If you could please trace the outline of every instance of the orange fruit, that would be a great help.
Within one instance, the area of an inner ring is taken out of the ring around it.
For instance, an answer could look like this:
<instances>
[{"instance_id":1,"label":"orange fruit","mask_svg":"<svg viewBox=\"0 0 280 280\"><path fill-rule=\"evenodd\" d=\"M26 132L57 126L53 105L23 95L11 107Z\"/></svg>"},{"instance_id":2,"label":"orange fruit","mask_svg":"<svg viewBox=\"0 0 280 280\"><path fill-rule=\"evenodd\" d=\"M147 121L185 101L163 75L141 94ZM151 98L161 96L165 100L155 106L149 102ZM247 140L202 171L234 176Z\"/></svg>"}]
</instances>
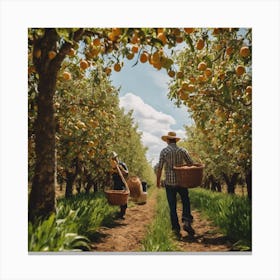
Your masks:
<instances>
[{"instance_id":1,"label":"orange fruit","mask_svg":"<svg viewBox=\"0 0 280 280\"><path fill-rule=\"evenodd\" d=\"M117 62L114 66L114 70L117 72L119 72L121 69L121 65L118 63Z\"/></svg>"},{"instance_id":2,"label":"orange fruit","mask_svg":"<svg viewBox=\"0 0 280 280\"><path fill-rule=\"evenodd\" d=\"M69 56L71 57L75 56L75 49L73 48L71 48L68 53Z\"/></svg>"},{"instance_id":3,"label":"orange fruit","mask_svg":"<svg viewBox=\"0 0 280 280\"><path fill-rule=\"evenodd\" d=\"M89 63L85 60L81 60L80 63L80 68L84 70L88 68L89 67Z\"/></svg>"},{"instance_id":4,"label":"orange fruit","mask_svg":"<svg viewBox=\"0 0 280 280\"><path fill-rule=\"evenodd\" d=\"M208 77L212 76L212 72L211 68L206 68L206 70L204 72L207 77Z\"/></svg>"},{"instance_id":5,"label":"orange fruit","mask_svg":"<svg viewBox=\"0 0 280 280\"><path fill-rule=\"evenodd\" d=\"M64 73L63 71L63 79L66 80L71 80L72 76L71 78L71 73L67 72L66 70Z\"/></svg>"},{"instance_id":6,"label":"orange fruit","mask_svg":"<svg viewBox=\"0 0 280 280\"><path fill-rule=\"evenodd\" d=\"M188 88L188 83L184 81L183 81L181 86L182 90L187 90Z\"/></svg>"},{"instance_id":7,"label":"orange fruit","mask_svg":"<svg viewBox=\"0 0 280 280\"><path fill-rule=\"evenodd\" d=\"M109 32L108 34L108 38L112 41L114 42L117 38L117 37L113 32Z\"/></svg>"},{"instance_id":8,"label":"orange fruit","mask_svg":"<svg viewBox=\"0 0 280 280\"><path fill-rule=\"evenodd\" d=\"M181 89L179 92L179 96L181 100L185 100L186 101L187 100L189 96L188 97L188 93L187 93L183 90Z\"/></svg>"},{"instance_id":9,"label":"orange fruit","mask_svg":"<svg viewBox=\"0 0 280 280\"><path fill-rule=\"evenodd\" d=\"M236 74L239 76L243 75L245 72L245 67L241 65L238 65L236 68Z\"/></svg>"},{"instance_id":10,"label":"orange fruit","mask_svg":"<svg viewBox=\"0 0 280 280\"><path fill-rule=\"evenodd\" d=\"M191 83L195 83L196 81L197 80L193 77L189 77L189 79Z\"/></svg>"},{"instance_id":11,"label":"orange fruit","mask_svg":"<svg viewBox=\"0 0 280 280\"><path fill-rule=\"evenodd\" d=\"M218 77L220 80L224 80L225 78L225 73L224 72L220 72L218 75Z\"/></svg>"},{"instance_id":12,"label":"orange fruit","mask_svg":"<svg viewBox=\"0 0 280 280\"><path fill-rule=\"evenodd\" d=\"M137 53L139 48L138 45L133 45L131 50L132 50L133 53Z\"/></svg>"},{"instance_id":13,"label":"orange fruit","mask_svg":"<svg viewBox=\"0 0 280 280\"><path fill-rule=\"evenodd\" d=\"M164 33L159 33L157 36L158 39L165 45L167 43L167 39Z\"/></svg>"},{"instance_id":14,"label":"orange fruit","mask_svg":"<svg viewBox=\"0 0 280 280\"><path fill-rule=\"evenodd\" d=\"M117 37L121 35L121 29L119 28L112 28L112 33Z\"/></svg>"},{"instance_id":15,"label":"orange fruit","mask_svg":"<svg viewBox=\"0 0 280 280\"><path fill-rule=\"evenodd\" d=\"M162 65L160 61L153 64L153 66L158 70L160 70L162 67Z\"/></svg>"},{"instance_id":16,"label":"orange fruit","mask_svg":"<svg viewBox=\"0 0 280 280\"><path fill-rule=\"evenodd\" d=\"M252 92L252 86L247 86L245 91L247 94L251 94Z\"/></svg>"},{"instance_id":17,"label":"orange fruit","mask_svg":"<svg viewBox=\"0 0 280 280\"><path fill-rule=\"evenodd\" d=\"M226 49L226 53L229 57L233 52L233 48L231 47L227 47Z\"/></svg>"},{"instance_id":18,"label":"orange fruit","mask_svg":"<svg viewBox=\"0 0 280 280\"><path fill-rule=\"evenodd\" d=\"M176 37L180 36L180 32L181 33L179 28L175 28L175 30L174 28L172 32Z\"/></svg>"},{"instance_id":19,"label":"orange fruit","mask_svg":"<svg viewBox=\"0 0 280 280\"><path fill-rule=\"evenodd\" d=\"M169 70L168 73L169 76L173 78L175 75L175 71L171 70Z\"/></svg>"},{"instance_id":20,"label":"orange fruit","mask_svg":"<svg viewBox=\"0 0 280 280\"><path fill-rule=\"evenodd\" d=\"M160 61L160 57L159 52L156 52L152 54L151 59L152 64L157 63Z\"/></svg>"},{"instance_id":21,"label":"orange fruit","mask_svg":"<svg viewBox=\"0 0 280 280\"><path fill-rule=\"evenodd\" d=\"M240 55L243 57L245 57L249 56L250 52L250 51L249 47L245 46L242 46L244 47L241 47L240 51Z\"/></svg>"},{"instance_id":22,"label":"orange fruit","mask_svg":"<svg viewBox=\"0 0 280 280\"><path fill-rule=\"evenodd\" d=\"M213 32L211 33L214 35L218 35L220 33L220 29L218 28L214 28Z\"/></svg>"},{"instance_id":23,"label":"orange fruit","mask_svg":"<svg viewBox=\"0 0 280 280\"><path fill-rule=\"evenodd\" d=\"M142 52L140 56L140 62L145 63L148 61L149 57L148 53L146 52Z\"/></svg>"},{"instance_id":24,"label":"orange fruit","mask_svg":"<svg viewBox=\"0 0 280 280\"><path fill-rule=\"evenodd\" d=\"M178 71L176 75L176 76L178 79L182 79L184 76L183 72L182 71Z\"/></svg>"},{"instance_id":25,"label":"orange fruit","mask_svg":"<svg viewBox=\"0 0 280 280\"><path fill-rule=\"evenodd\" d=\"M98 56L99 52L100 52L100 48L95 46L93 46L92 48L91 46L90 53L93 57Z\"/></svg>"},{"instance_id":26,"label":"orange fruit","mask_svg":"<svg viewBox=\"0 0 280 280\"><path fill-rule=\"evenodd\" d=\"M194 28L184 28L184 30L187 34L191 34L194 30Z\"/></svg>"},{"instance_id":27,"label":"orange fruit","mask_svg":"<svg viewBox=\"0 0 280 280\"><path fill-rule=\"evenodd\" d=\"M183 41L183 37L179 36L180 37L176 37L176 42L178 43L182 43Z\"/></svg>"},{"instance_id":28,"label":"orange fruit","mask_svg":"<svg viewBox=\"0 0 280 280\"><path fill-rule=\"evenodd\" d=\"M200 75L199 74L198 79L200 82L205 82L207 80L205 76L204 75Z\"/></svg>"},{"instance_id":29,"label":"orange fruit","mask_svg":"<svg viewBox=\"0 0 280 280\"><path fill-rule=\"evenodd\" d=\"M109 76L110 75L112 70L111 69L110 67L106 67L105 70L106 75Z\"/></svg>"},{"instance_id":30,"label":"orange fruit","mask_svg":"<svg viewBox=\"0 0 280 280\"><path fill-rule=\"evenodd\" d=\"M207 64L206 63L202 61L202 63L201 61L198 65L198 69L199 71L203 71L207 69Z\"/></svg>"},{"instance_id":31,"label":"orange fruit","mask_svg":"<svg viewBox=\"0 0 280 280\"><path fill-rule=\"evenodd\" d=\"M137 44L140 43L140 39L136 33L135 32L131 39L131 43L133 44Z\"/></svg>"},{"instance_id":32,"label":"orange fruit","mask_svg":"<svg viewBox=\"0 0 280 280\"><path fill-rule=\"evenodd\" d=\"M195 86L193 84L189 84L188 87L188 89L186 89L190 92L193 92L195 90Z\"/></svg>"},{"instance_id":33,"label":"orange fruit","mask_svg":"<svg viewBox=\"0 0 280 280\"><path fill-rule=\"evenodd\" d=\"M48 57L50 60L54 59L56 55L57 55L55 51L49 51L48 53Z\"/></svg>"},{"instance_id":34,"label":"orange fruit","mask_svg":"<svg viewBox=\"0 0 280 280\"><path fill-rule=\"evenodd\" d=\"M199 39L197 42L196 47L198 50L202 50L204 47L204 40L203 39Z\"/></svg>"},{"instance_id":35,"label":"orange fruit","mask_svg":"<svg viewBox=\"0 0 280 280\"><path fill-rule=\"evenodd\" d=\"M127 53L126 57L129 61L130 60L134 58L134 53Z\"/></svg>"},{"instance_id":36,"label":"orange fruit","mask_svg":"<svg viewBox=\"0 0 280 280\"><path fill-rule=\"evenodd\" d=\"M93 43L93 45L97 47L101 45L100 39L99 38L95 38L92 43Z\"/></svg>"}]
</instances>

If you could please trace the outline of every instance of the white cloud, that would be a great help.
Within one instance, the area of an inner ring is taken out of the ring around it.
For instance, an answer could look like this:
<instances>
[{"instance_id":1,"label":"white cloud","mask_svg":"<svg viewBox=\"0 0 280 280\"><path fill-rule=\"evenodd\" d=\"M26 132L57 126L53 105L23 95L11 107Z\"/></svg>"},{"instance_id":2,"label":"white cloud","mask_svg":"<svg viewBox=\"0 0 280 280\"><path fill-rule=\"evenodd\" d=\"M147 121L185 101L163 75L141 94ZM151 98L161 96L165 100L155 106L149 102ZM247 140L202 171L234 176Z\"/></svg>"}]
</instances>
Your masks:
<instances>
[{"instance_id":1,"label":"white cloud","mask_svg":"<svg viewBox=\"0 0 280 280\"><path fill-rule=\"evenodd\" d=\"M156 164L158 160L160 151L166 146L166 143L161 140L161 136L167 134L168 131L174 131L171 126L176 124L175 119L171 116L164 113L156 110L151 106L145 103L140 97L135 95L132 93L128 93L121 97L120 98L120 106L124 108L126 112L133 110L133 116L135 120L138 124L139 129L142 133L142 141L144 145L148 148L147 157L150 162L151 160L153 164ZM185 137L185 132L182 130L175 130L178 136L182 138Z\"/></svg>"},{"instance_id":2,"label":"white cloud","mask_svg":"<svg viewBox=\"0 0 280 280\"><path fill-rule=\"evenodd\" d=\"M168 89L168 84L170 80L169 76L165 73L158 71L149 71L149 76L151 76L152 77L155 84L160 88L165 91L169 90Z\"/></svg>"}]
</instances>

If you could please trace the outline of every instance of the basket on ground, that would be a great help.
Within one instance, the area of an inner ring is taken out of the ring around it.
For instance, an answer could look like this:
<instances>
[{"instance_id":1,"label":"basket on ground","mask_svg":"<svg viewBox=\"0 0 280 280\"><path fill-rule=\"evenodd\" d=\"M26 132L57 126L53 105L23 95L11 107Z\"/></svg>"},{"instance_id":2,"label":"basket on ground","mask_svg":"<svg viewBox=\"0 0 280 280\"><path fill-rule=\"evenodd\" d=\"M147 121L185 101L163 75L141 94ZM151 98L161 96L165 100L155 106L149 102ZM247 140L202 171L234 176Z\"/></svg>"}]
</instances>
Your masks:
<instances>
[{"instance_id":1,"label":"basket on ground","mask_svg":"<svg viewBox=\"0 0 280 280\"><path fill-rule=\"evenodd\" d=\"M138 197L131 197L131 200L136 203L139 204L145 204L147 201L147 192L142 192L142 194Z\"/></svg>"},{"instance_id":2,"label":"basket on ground","mask_svg":"<svg viewBox=\"0 0 280 280\"><path fill-rule=\"evenodd\" d=\"M143 191L142 190L142 184L140 178L136 176L132 176L128 178L127 183L128 187L130 191L130 196L134 198L136 198L140 197Z\"/></svg>"},{"instance_id":3,"label":"basket on ground","mask_svg":"<svg viewBox=\"0 0 280 280\"><path fill-rule=\"evenodd\" d=\"M129 193L129 191L127 190L105 190L105 194L109 204L114 205L123 205L127 204Z\"/></svg>"},{"instance_id":4,"label":"basket on ground","mask_svg":"<svg viewBox=\"0 0 280 280\"><path fill-rule=\"evenodd\" d=\"M175 170L178 185L182 187L189 188L199 187L200 186L202 182L204 165L199 163L195 163L194 165L190 166L185 165L181 166L178 166L174 167L174 172Z\"/></svg>"}]
</instances>

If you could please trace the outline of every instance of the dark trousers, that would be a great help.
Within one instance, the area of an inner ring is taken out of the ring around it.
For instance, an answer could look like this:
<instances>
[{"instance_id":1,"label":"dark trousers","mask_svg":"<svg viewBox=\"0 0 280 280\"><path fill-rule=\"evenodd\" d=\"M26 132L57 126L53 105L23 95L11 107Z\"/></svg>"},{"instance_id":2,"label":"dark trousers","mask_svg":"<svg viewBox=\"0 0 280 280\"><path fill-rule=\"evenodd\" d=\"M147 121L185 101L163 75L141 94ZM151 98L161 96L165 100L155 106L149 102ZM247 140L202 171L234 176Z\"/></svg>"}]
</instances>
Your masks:
<instances>
[{"instance_id":1,"label":"dark trousers","mask_svg":"<svg viewBox=\"0 0 280 280\"><path fill-rule=\"evenodd\" d=\"M142 184L142 188L143 192L147 192L147 182L143 181L141 182Z\"/></svg>"},{"instance_id":2,"label":"dark trousers","mask_svg":"<svg viewBox=\"0 0 280 280\"><path fill-rule=\"evenodd\" d=\"M127 204L123 205L121 205L120 208L120 213L121 215L125 215L127 207Z\"/></svg>"},{"instance_id":3,"label":"dark trousers","mask_svg":"<svg viewBox=\"0 0 280 280\"><path fill-rule=\"evenodd\" d=\"M126 211L126 210L128 206L127 204L123 205L120 205L120 215L123 216L125 215ZM126 187L124 185L118 184L114 184L113 189L116 190L125 190Z\"/></svg>"},{"instance_id":4,"label":"dark trousers","mask_svg":"<svg viewBox=\"0 0 280 280\"><path fill-rule=\"evenodd\" d=\"M184 222L188 222L192 223L193 217L191 214L190 204L189 197L188 189L186 188L179 187L175 186L170 186L166 185L166 193L170 211L170 215L172 227L172 230L178 231L180 230L180 226L178 221L177 208L177 194L178 192L181 198L183 210L182 208L182 221Z\"/></svg>"}]
</instances>

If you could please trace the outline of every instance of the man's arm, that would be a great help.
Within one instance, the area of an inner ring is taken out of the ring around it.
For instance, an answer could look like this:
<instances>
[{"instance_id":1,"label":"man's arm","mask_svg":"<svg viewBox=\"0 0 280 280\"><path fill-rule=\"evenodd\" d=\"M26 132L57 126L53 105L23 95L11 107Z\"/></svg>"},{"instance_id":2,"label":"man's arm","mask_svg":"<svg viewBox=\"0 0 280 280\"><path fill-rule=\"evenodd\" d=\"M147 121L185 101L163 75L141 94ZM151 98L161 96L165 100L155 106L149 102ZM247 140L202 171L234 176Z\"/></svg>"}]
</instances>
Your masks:
<instances>
[{"instance_id":1,"label":"man's arm","mask_svg":"<svg viewBox=\"0 0 280 280\"><path fill-rule=\"evenodd\" d=\"M125 163L121 162L119 165L119 167L123 175L128 175L129 172L127 167Z\"/></svg>"},{"instance_id":2,"label":"man's arm","mask_svg":"<svg viewBox=\"0 0 280 280\"><path fill-rule=\"evenodd\" d=\"M157 168L157 187L160 188L161 186L161 181L162 171L164 164L164 158L165 158L164 154L164 150L162 150L160 154L159 161Z\"/></svg>"},{"instance_id":3,"label":"man's arm","mask_svg":"<svg viewBox=\"0 0 280 280\"><path fill-rule=\"evenodd\" d=\"M187 165L191 165L190 166L194 164L194 163L187 150L185 150L184 153L184 157Z\"/></svg>"},{"instance_id":4,"label":"man's arm","mask_svg":"<svg viewBox=\"0 0 280 280\"><path fill-rule=\"evenodd\" d=\"M160 188L161 186L161 182L162 168L158 168L157 173L157 187Z\"/></svg>"}]
</instances>

